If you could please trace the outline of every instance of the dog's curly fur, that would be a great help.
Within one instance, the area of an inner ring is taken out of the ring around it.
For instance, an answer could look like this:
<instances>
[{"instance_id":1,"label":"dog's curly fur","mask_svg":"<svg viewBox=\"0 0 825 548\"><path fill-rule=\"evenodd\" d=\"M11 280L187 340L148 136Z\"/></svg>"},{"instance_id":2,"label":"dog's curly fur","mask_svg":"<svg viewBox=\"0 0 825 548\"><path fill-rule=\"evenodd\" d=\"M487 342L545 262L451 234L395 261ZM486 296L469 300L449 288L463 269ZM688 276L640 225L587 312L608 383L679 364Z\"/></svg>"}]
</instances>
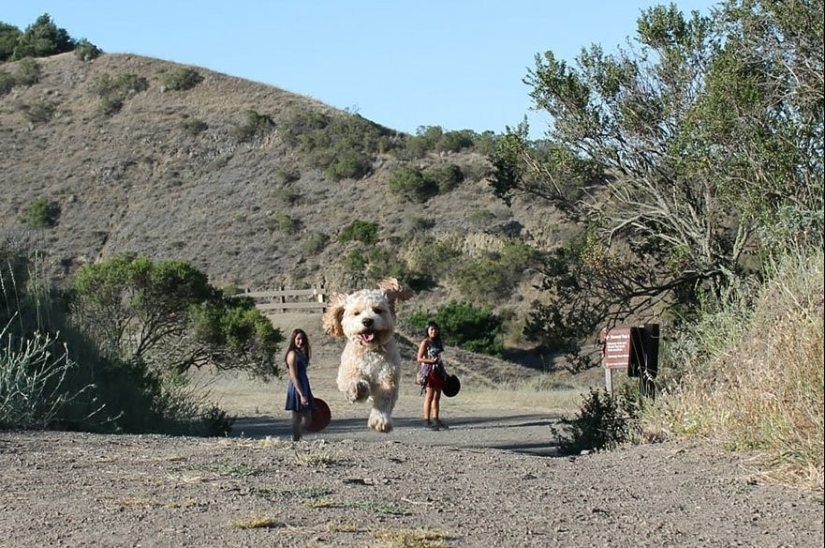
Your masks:
<instances>
[{"instance_id":1,"label":"dog's curly fur","mask_svg":"<svg viewBox=\"0 0 825 548\"><path fill-rule=\"evenodd\" d=\"M412 290L403 286L394 278L388 278L379 283L378 289L362 289L349 294L334 293L323 316L323 328L325 333L334 337L347 339L341 358L337 380L338 387L351 403L371 400L372 406L368 421L369 428L379 432L390 432L392 428L391 416L398 397L400 378L400 354L395 340L396 302L407 300L413 296Z\"/></svg>"}]
</instances>

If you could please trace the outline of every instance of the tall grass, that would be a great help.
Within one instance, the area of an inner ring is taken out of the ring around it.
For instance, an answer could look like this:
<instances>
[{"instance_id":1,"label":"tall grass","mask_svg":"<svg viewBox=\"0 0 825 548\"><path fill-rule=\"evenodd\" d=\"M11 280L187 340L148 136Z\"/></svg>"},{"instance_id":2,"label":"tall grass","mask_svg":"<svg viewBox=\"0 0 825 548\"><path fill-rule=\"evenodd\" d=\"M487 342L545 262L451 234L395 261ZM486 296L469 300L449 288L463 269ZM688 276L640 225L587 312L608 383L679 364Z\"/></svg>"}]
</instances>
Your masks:
<instances>
[{"instance_id":1,"label":"tall grass","mask_svg":"<svg viewBox=\"0 0 825 548\"><path fill-rule=\"evenodd\" d=\"M64 408L93 388L90 384L74 390L68 387L67 379L78 365L69 358L67 348L56 343L55 339L49 334L37 333L25 340L13 336L6 326L0 333L0 428L40 429L50 427L62 416ZM53 354L54 349L60 350L60 354Z\"/></svg>"},{"instance_id":2,"label":"tall grass","mask_svg":"<svg viewBox=\"0 0 825 548\"><path fill-rule=\"evenodd\" d=\"M807 256L788 256L770 265L767 281L756 287L741 286L731 290L719 311L707 314L671 345L670 361L676 360L683 375L676 389L660 398L645 420L645 429L667 435L709 438L731 450L753 450L762 456L761 467L766 480L823 490L823 357L823 253L820 249Z\"/></svg>"}]
</instances>

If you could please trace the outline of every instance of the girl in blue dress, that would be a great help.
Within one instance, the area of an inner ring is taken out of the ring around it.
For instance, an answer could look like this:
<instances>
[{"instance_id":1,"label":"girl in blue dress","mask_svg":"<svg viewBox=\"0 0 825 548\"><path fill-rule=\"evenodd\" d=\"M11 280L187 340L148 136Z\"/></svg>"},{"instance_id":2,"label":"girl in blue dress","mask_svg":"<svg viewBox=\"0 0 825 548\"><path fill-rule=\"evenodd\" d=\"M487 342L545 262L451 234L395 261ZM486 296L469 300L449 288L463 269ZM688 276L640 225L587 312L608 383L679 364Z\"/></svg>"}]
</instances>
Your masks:
<instances>
[{"instance_id":1,"label":"girl in blue dress","mask_svg":"<svg viewBox=\"0 0 825 548\"><path fill-rule=\"evenodd\" d=\"M289 378L287 389L285 409L292 412L292 441L300 441L304 430L310 425L314 403L307 372L311 355L309 339L302 329L295 329L292 333L289 346L285 357Z\"/></svg>"}]
</instances>

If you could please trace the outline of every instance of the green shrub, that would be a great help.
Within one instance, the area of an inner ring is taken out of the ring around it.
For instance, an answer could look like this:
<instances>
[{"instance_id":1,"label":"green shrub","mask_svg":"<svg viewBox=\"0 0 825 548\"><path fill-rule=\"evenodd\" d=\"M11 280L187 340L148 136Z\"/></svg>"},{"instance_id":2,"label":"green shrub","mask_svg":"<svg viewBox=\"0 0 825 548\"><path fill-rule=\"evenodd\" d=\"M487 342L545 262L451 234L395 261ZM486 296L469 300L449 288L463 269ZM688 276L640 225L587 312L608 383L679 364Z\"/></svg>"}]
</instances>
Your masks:
<instances>
[{"instance_id":1,"label":"green shrub","mask_svg":"<svg viewBox=\"0 0 825 548\"><path fill-rule=\"evenodd\" d=\"M487 308L478 307L468 302L461 302L453 300L446 305L439 308L435 313L420 311L412 314L408 320L411 325L423 331L428 321L433 320L437 322L441 328L443 337L446 344L453 345L469 351L498 356L503 355L503 319Z\"/></svg>"},{"instance_id":2,"label":"green shrub","mask_svg":"<svg viewBox=\"0 0 825 548\"><path fill-rule=\"evenodd\" d=\"M18 62L15 72L15 81L17 85L30 86L39 82L42 76L42 69L40 64L32 58L25 58Z\"/></svg>"},{"instance_id":3,"label":"green shrub","mask_svg":"<svg viewBox=\"0 0 825 548\"><path fill-rule=\"evenodd\" d=\"M324 130L330 122L329 116L317 110L311 109L296 108L289 111L283 119L283 122L279 129L279 134L285 142L291 146L298 146L301 142L301 137L307 135L311 135L320 130ZM301 147L305 152L306 150L302 145Z\"/></svg>"},{"instance_id":4,"label":"green shrub","mask_svg":"<svg viewBox=\"0 0 825 548\"><path fill-rule=\"evenodd\" d=\"M180 67L165 74L162 80L162 91L184 91L192 89L198 84L203 81L203 78L197 70L189 67Z\"/></svg>"},{"instance_id":5,"label":"green shrub","mask_svg":"<svg viewBox=\"0 0 825 548\"><path fill-rule=\"evenodd\" d=\"M439 190L437 183L427 178L417 169L408 166L402 165L393 172L388 182L388 191L392 194L401 196L410 201L414 202L421 203L438 194Z\"/></svg>"},{"instance_id":6,"label":"green shrub","mask_svg":"<svg viewBox=\"0 0 825 548\"><path fill-rule=\"evenodd\" d=\"M235 127L234 134L235 138L241 142L246 142L263 137L270 133L276 125L271 116L259 113L254 110L250 109L244 112L244 121Z\"/></svg>"},{"instance_id":7,"label":"green shrub","mask_svg":"<svg viewBox=\"0 0 825 548\"><path fill-rule=\"evenodd\" d=\"M71 295L49 287L46 279L37 276L43 266L29 260L29 252L0 247L0 321L4 326L0 346L0 428L55 428L91 431L204 435L209 433L204 419L210 419L210 413L191 390L171 387L139 360L120 361L101 358L101 349L91 344L89 335L78 330L67 305Z\"/></svg>"},{"instance_id":8,"label":"green shrub","mask_svg":"<svg viewBox=\"0 0 825 548\"><path fill-rule=\"evenodd\" d=\"M329 242L329 236L323 233L314 232L305 239L302 244L302 248L305 253L312 254L317 254L325 249Z\"/></svg>"},{"instance_id":9,"label":"green shrub","mask_svg":"<svg viewBox=\"0 0 825 548\"><path fill-rule=\"evenodd\" d=\"M87 62L95 59L102 55L103 51L95 45L84 38L78 41L75 47L74 52L75 56L79 59Z\"/></svg>"},{"instance_id":10,"label":"green shrub","mask_svg":"<svg viewBox=\"0 0 825 548\"><path fill-rule=\"evenodd\" d=\"M455 239L446 239L438 242L426 242L414 251L411 263L415 270L429 278L438 279L449 274L454 269L457 262L462 256L458 241Z\"/></svg>"},{"instance_id":11,"label":"green shrub","mask_svg":"<svg viewBox=\"0 0 825 548\"><path fill-rule=\"evenodd\" d=\"M58 203L41 197L32 201L25 211L23 220L26 225L32 228L43 228L52 227L56 224L60 214L61 209Z\"/></svg>"},{"instance_id":12,"label":"green shrub","mask_svg":"<svg viewBox=\"0 0 825 548\"><path fill-rule=\"evenodd\" d=\"M110 116L115 114L121 110L125 101L138 93L145 91L149 88L149 82L144 78L132 73L124 73L114 77L108 74L98 75L91 83L89 87L90 91L101 99L98 108L100 113L106 116Z\"/></svg>"},{"instance_id":13,"label":"green shrub","mask_svg":"<svg viewBox=\"0 0 825 548\"><path fill-rule=\"evenodd\" d=\"M551 427L551 431L558 441L560 453L564 455L579 454L584 451L595 451L615 448L621 444L632 440L640 429L640 402L637 396L631 396L629 384L624 384L617 396L613 396L603 389L590 388L589 393L585 398L582 406L575 418L571 419L562 418L559 422L563 428Z\"/></svg>"},{"instance_id":14,"label":"green shrub","mask_svg":"<svg viewBox=\"0 0 825 548\"><path fill-rule=\"evenodd\" d=\"M150 84L145 78L132 73L127 73L119 74L117 77L113 77L109 74L105 73L95 77L90 86L90 90L100 98L117 98L124 100L148 89Z\"/></svg>"},{"instance_id":15,"label":"green shrub","mask_svg":"<svg viewBox=\"0 0 825 548\"><path fill-rule=\"evenodd\" d=\"M111 116L118 113L122 108L124 103L122 99L118 97L113 97L107 96L100 99L97 110L105 116Z\"/></svg>"},{"instance_id":16,"label":"green shrub","mask_svg":"<svg viewBox=\"0 0 825 548\"><path fill-rule=\"evenodd\" d=\"M8 93L12 90L16 83L14 75L7 71L0 68L0 97Z\"/></svg>"},{"instance_id":17,"label":"green shrub","mask_svg":"<svg viewBox=\"0 0 825 548\"><path fill-rule=\"evenodd\" d=\"M26 120L32 124L45 123L51 120L57 108L56 104L52 102L44 100L39 100L29 104L23 104L20 107Z\"/></svg>"},{"instance_id":18,"label":"green shrub","mask_svg":"<svg viewBox=\"0 0 825 548\"><path fill-rule=\"evenodd\" d=\"M6 23L0 22L0 63L11 60L15 47L19 39L22 35L20 29L12 25Z\"/></svg>"},{"instance_id":19,"label":"green shrub","mask_svg":"<svg viewBox=\"0 0 825 548\"><path fill-rule=\"evenodd\" d=\"M377 224L356 219L342 230L338 238L339 242L344 243L352 241L358 241L366 245L375 245L378 241L377 230L379 229Z\"/></svg>"},{"instance_id":20,"label":"green shrub","mask_svg":"<svg viewBox=\"0 0 825 548\"><path fill-rule=\"evenodd\" d=\"M458 131L450 131L443 134L437 142L435 146L436 151L441 152L458 152L462 150L472 148L474 143L475 133L470 130L460 130Z\"/></svg>"},{"instance_id":21,"label":"green shrub","mask_svg":"<svg viewBox=\"0 0 825 548\"><path fill-rule=\"evenodd\" d=\"M372 160L365 154L352 150L348 150L336 155L333 163L326 168L325 175L336 182L345 179L360 179L368 175L372 169Z\"/></svg>"},{"instance_id":22,"label":"green shrub","mask_svg":"<svg viewBox=\"0 0 825 548\"><path fill-rule=\"evenodd\" d=\"M71 51L75 48L75 41L71 38L66 30L55 25L48 14L43 14L18 37L14 47L12 60L34 57L45 57Z\"/></svg>"},{"instance_id":23,"label":"green shrub","mask_svg":"<svg viewBox=\"0 0 825 548\"><path fill-rule=\"evenodd\" d=\"M464 175L460 167L454 164L443 164L445 165L434 166L424 171L424 177L437 185L439 193L445 193L452 190L460 184L464 179Z\"/></svg>"},{"instance_id":24,"label":"green shrub","mask_svg":"<svg viewBox=\"0 0 825 548\"><path fill-rule=\"evenodd\" d=\"M275 213L270 218L270 229L279 232L286 234L293 234L301 229L301 222L287 214L283 213Z\"/></svg>"}]
</instances>

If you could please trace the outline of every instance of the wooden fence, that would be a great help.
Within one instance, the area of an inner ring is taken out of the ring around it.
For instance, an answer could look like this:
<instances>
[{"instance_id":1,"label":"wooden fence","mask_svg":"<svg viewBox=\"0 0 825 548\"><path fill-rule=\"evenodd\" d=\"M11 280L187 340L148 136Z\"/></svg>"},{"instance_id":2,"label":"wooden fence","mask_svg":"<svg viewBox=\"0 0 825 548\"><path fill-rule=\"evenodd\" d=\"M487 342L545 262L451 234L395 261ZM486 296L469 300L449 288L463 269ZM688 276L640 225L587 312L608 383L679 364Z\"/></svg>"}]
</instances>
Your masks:
<instances>
[{"instance_id":1,"label":"wooden fence","mask_svg":"<svg viewBox=\"0 0 825 548\"><path fill-rule=\"evenodd\" d=\"M255 291L249 291L236 295L253 298L256 308L265 314L273 314L284 313L295 310L313 312L323 312L326 307L326 292L324 288L301 289L281 289L277 290Z\"/></svg>"}]
</instances>

